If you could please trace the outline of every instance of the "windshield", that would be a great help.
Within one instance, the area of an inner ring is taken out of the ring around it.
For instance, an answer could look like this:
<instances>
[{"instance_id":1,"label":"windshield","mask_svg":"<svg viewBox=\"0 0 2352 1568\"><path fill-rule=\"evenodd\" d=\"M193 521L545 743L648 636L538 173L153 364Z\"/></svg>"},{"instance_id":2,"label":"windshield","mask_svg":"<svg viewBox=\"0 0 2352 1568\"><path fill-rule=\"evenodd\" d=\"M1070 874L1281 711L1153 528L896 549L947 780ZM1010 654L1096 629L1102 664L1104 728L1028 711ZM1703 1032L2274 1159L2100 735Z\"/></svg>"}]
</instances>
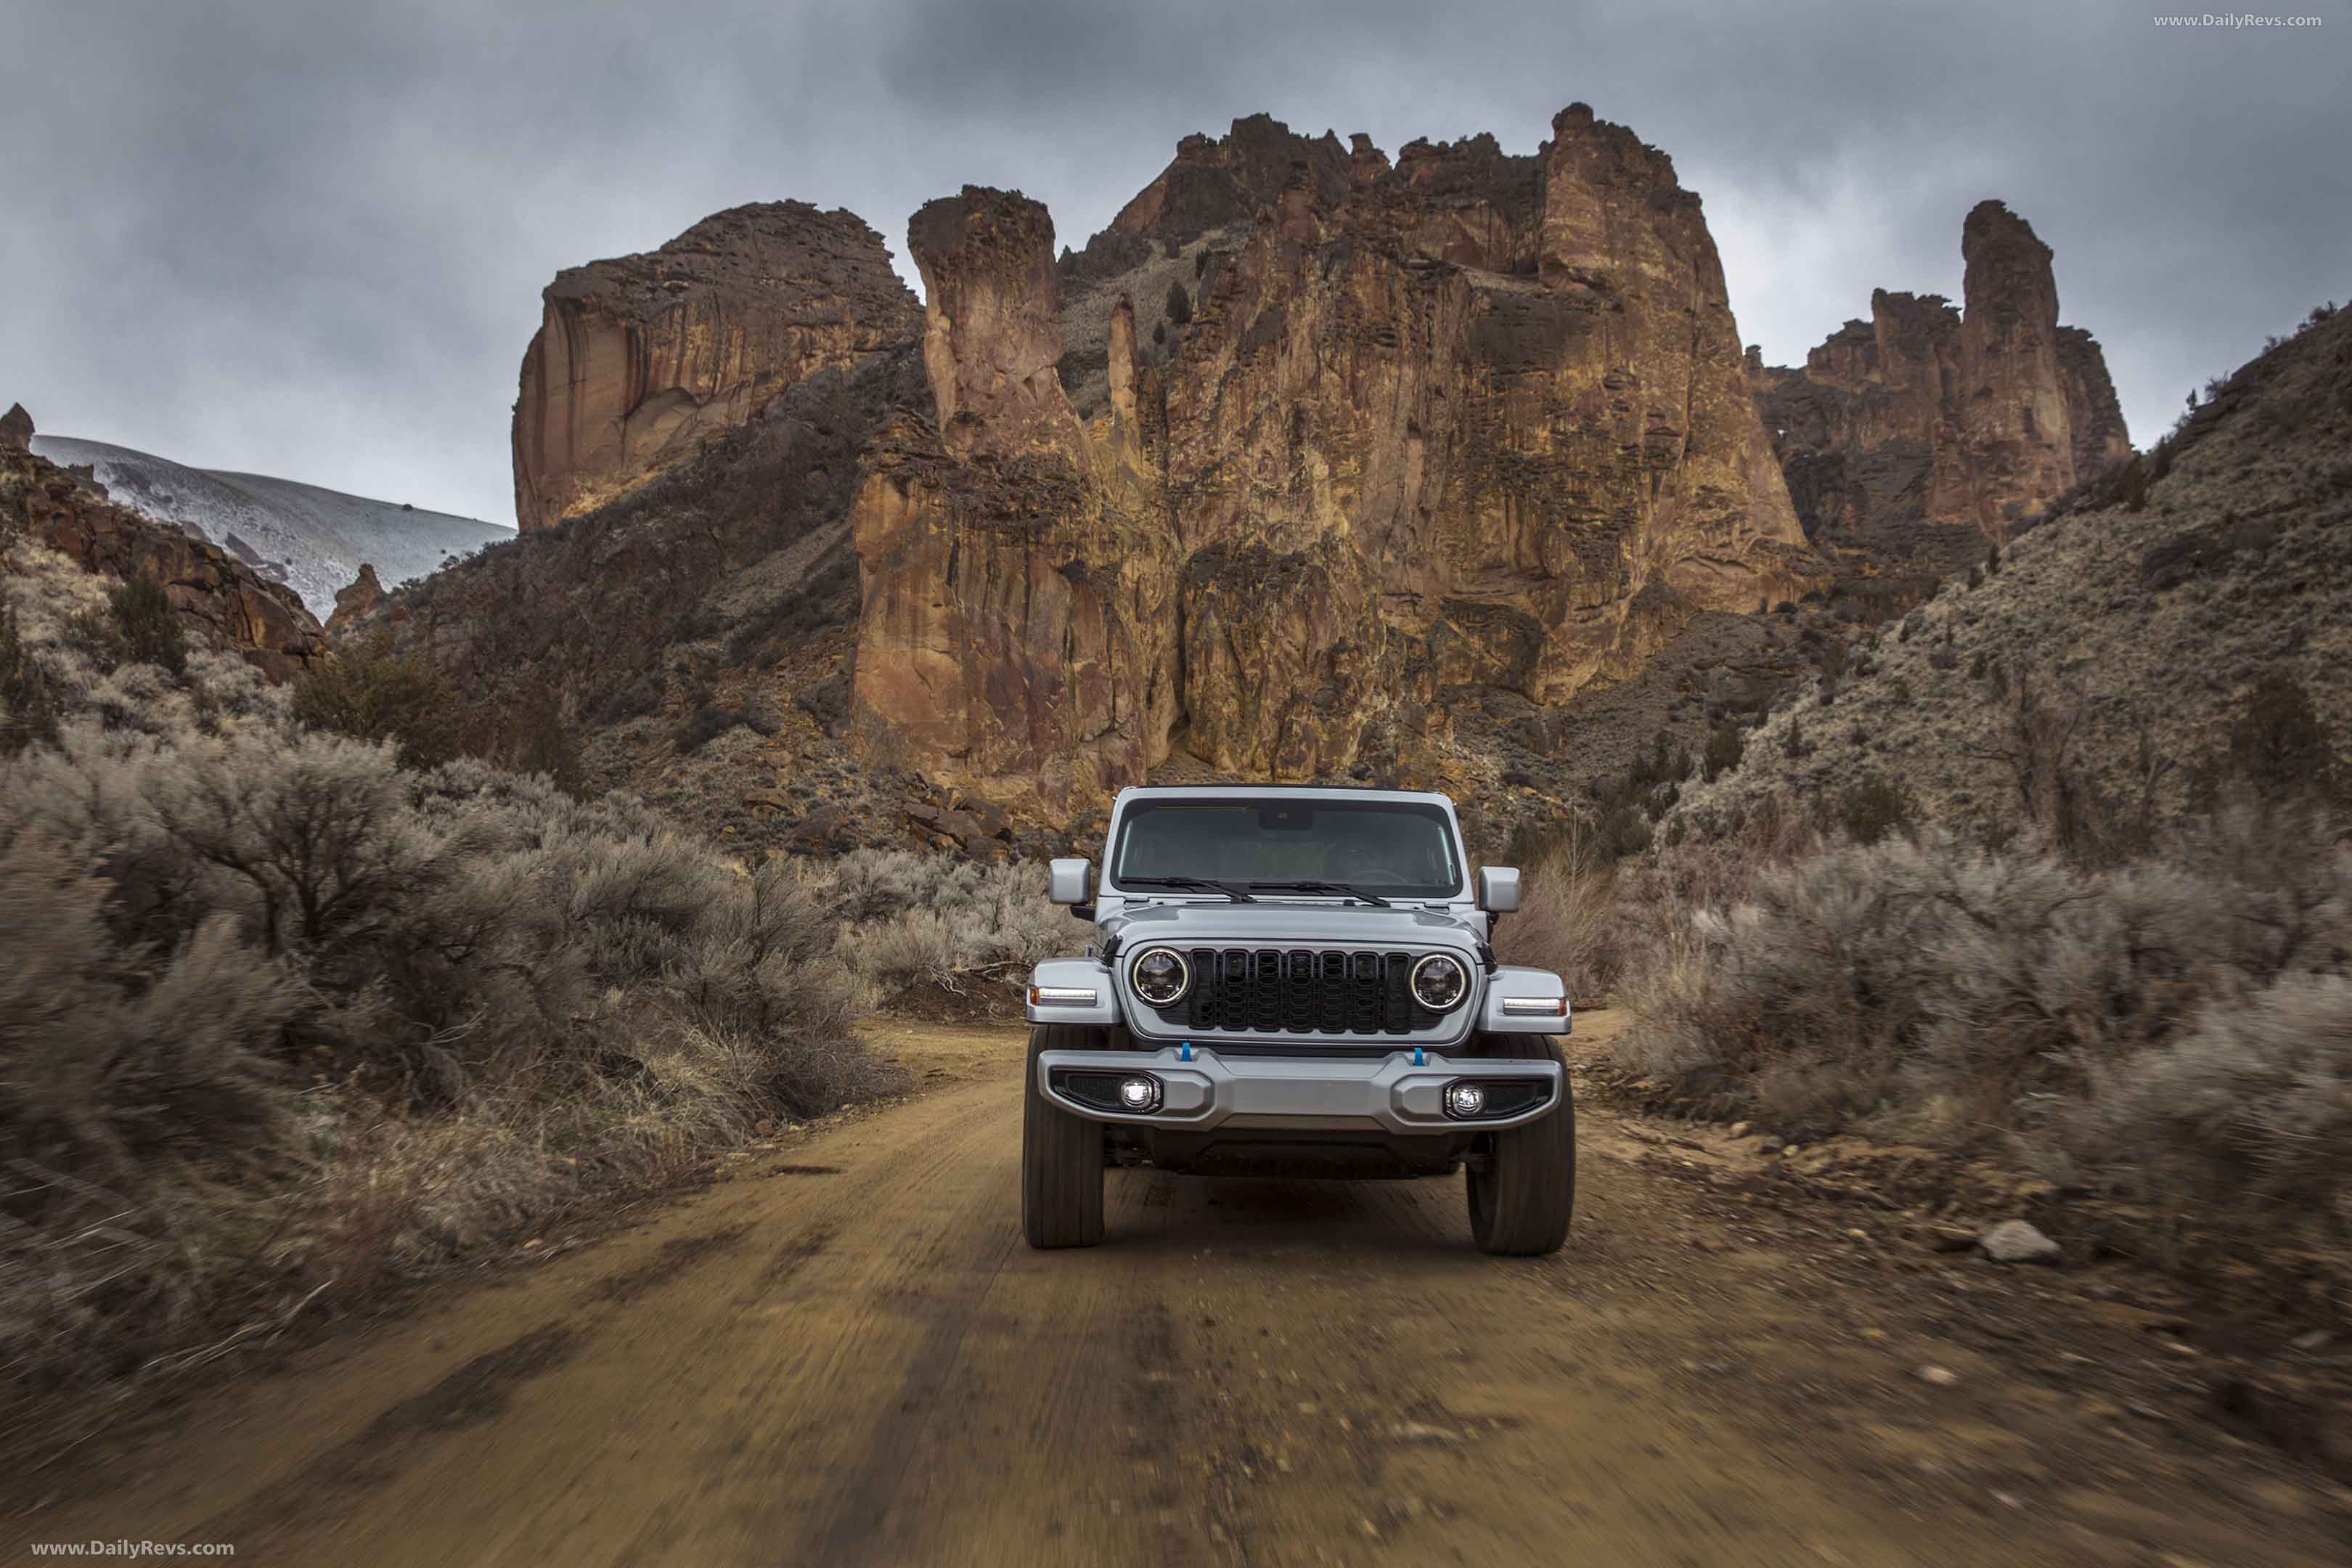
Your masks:
<instances>
[{"instance_id":1,"label":"windshield","mask_svg":"<svg viewBox=\"0 0 2352 1568\"><path fill-rule=\"evenodd\" d=\"M1312 800L1142 799L1127 807L1110 862L1113 883L1131 884L1179 879L1207 879L1233 885L1317 881L1343 884L1378 895L1439 898L1459 895L1463 881L1451 826L1441 807L1415 803Z\"/></svg>"}]
</instances>

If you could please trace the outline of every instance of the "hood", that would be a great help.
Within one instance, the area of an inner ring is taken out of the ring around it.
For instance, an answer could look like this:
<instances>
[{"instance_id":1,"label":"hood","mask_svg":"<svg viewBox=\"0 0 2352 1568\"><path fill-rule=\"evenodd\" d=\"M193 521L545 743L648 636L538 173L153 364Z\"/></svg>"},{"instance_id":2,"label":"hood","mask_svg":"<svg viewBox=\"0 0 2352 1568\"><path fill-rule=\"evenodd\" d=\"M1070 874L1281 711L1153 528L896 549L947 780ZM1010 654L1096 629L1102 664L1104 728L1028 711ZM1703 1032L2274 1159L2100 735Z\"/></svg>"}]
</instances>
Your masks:
<instances>
[{"instance_id":1,"label":"hood","mask_svg":"<svg viewBox=\"0 0 2352 1568\"><path fill-rule=\"evenodd\" d=\"M1472 910L1459 914L1442 910L1298 901L1243 904L1206 901L1128 905L1103 923L1128 946L1160 941L1174 943L1265 947L1359 947L1447 945L1476 952L1486 917Z\"/></svg>"}]
</instances>

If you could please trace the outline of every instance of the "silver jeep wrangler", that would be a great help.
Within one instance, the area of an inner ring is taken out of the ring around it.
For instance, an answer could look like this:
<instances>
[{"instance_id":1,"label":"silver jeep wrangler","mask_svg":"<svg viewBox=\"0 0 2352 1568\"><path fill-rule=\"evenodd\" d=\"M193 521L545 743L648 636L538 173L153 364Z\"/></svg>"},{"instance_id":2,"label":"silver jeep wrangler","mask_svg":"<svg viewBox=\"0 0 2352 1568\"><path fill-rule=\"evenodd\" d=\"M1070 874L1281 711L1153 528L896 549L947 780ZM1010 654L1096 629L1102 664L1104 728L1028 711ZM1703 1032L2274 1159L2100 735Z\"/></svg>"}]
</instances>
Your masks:
<instances>
[{"instance_id":1,"label":"silver jeep wrangler","mask_svg":"<svg viewBox=\"0 0 2352 1568\"><path fill-rule=\"evenodd\" d=\"M1023 1149L1023 1212L1033 1247L1090 1246L1102 1239L1105 1167L1144 1163L1173 1173L1362 1178L1465 1174L1472 1235L1487 1253L1535 1256L1558 1249L1570 1225L1574 1184L1573 1103L1555 1037L1570 1030L1570 1005L1559 974L1497 963L1488 941L1496 918L1518 907L1518 872L1486 867L1473 885L1454 807L1444 795L1341 788L1195 786L1127 788L1114 802L1099 883L1083 858L1051 862L1051 896L1099 928L1086 957L1045 961L1033 971L1026 1012L1032 1029Z\"/></svg>"}]
</instances>

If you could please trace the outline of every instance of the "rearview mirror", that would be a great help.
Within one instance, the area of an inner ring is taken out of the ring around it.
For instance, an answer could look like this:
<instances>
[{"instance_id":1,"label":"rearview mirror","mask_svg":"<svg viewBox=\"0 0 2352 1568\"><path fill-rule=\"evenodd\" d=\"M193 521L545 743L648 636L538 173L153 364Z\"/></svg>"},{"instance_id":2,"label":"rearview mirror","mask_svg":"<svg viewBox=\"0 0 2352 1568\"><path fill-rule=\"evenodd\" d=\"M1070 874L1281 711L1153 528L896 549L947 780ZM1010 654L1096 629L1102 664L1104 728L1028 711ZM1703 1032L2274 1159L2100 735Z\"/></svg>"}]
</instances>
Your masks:
<instances>
[{"instance_id":1,"label":"rearview mirror","mask_svg":"<svg viewBox=\"0 0 2352 1568\"><path fill-rule=\"evenodd\" d=\"M1484 867L1478 871L1477 900L1479 907L1491 913L1513 912L1520 908L1520 871L1515 868L1500 867Z\"/></svg>"},{"instance_id":2,"label":"rearview mirror","mask_svg":"<svg viewBox=\"0 0 2352 1568\"><path fill-rule=\"evenodd\" d=\"M1076 905L1087 902L1089 891L1091 863L1085 858L1057 858L1049 861L1049 898L1057 904Z\"/></svg>"}]
</instances>

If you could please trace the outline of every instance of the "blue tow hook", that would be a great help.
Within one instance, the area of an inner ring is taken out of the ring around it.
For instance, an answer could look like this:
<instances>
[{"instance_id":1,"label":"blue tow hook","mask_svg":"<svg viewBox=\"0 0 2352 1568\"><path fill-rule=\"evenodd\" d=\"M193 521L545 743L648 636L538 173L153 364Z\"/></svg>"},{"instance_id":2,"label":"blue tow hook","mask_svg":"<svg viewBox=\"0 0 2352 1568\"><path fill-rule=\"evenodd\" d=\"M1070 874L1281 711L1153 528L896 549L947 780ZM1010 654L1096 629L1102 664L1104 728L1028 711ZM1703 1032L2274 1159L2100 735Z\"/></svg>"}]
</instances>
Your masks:
<instances>
[{"instance_id":1,"label":"blue tow hook","mask_svg":"<svg viewBox=\"0 0 2352 1568\"><path fill-rule=\"evenodd\" d=\"M1191 1062L1193 1058L1192 1044L1189 1041L1181 1043L1180 1051L1180 1062Z\"/></svg>"},{"instance_id":2,"label":"blue tow hook","mask_svg":"<svg viewBox=\"0 0 2352 1568\"><path fill-rule=\"evenodd\" d=\"M1426 1059L1423 1048L1416 1046L1412 1050L1412 1064L1417 1067L1425 1065Z\"/></svg>"}]
</instances>

